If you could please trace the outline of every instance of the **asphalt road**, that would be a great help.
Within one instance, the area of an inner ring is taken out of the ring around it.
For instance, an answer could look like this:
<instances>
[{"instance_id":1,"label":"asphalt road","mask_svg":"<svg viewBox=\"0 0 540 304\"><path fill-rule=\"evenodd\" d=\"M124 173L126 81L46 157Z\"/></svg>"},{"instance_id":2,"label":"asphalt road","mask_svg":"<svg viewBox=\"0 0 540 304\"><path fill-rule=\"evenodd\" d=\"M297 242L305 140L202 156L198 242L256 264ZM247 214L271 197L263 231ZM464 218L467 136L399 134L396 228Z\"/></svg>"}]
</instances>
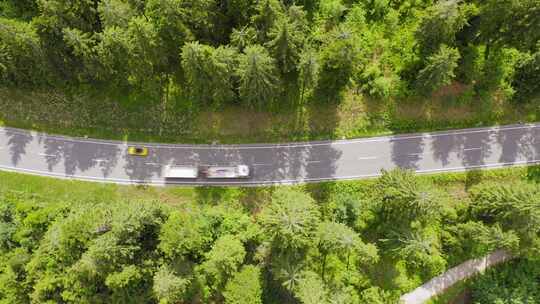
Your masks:
<instances>
[{"instance_id":1,"label":"asphalt road","mask_svg":"<svg viewBox=\"0 0 540 304\"><path fill-rule=\"evenodd\" d=\"M126 184L141 184L164 185L163 170L167 164L188 165L215 165L248 164L254 175L248 180L180 180L166 183L200 185L258 185L355 179L379 176L382 169L391 169L396 167L409 168L421 173L447 171L460 171L476 168L489 168L536 163L540 163L540 124L530 124L405 135L348 140L277 144L243 145L193 145L145 144L149 149L149 155L145 158L126 155L128 144L124 142L64 137L10 128L0 128L0 169L54 177Z\"/></svg>"}]
</instances>

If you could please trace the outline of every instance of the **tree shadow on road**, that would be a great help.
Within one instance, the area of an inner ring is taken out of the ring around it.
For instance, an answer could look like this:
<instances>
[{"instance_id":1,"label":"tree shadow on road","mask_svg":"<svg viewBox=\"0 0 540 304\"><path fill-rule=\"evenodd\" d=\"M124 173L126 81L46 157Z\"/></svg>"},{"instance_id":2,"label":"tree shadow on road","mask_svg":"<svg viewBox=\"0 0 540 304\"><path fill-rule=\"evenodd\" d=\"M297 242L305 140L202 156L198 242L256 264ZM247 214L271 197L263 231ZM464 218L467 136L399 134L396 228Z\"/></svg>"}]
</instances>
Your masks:
<instances>
[{"instance_id":1,"label":"tree shadow on road","mask_svg":"<svg viewBox=\"0 0 540 304\"><path fill-rule=\"evenodd\" d=\"M92 142L68 141L50 136L44 135L38 139L45 149L45 157L49 171L53 171L54 167L62 162L64 166L64 173L68 175L74 175L79 172L83 172L95 168L100 168L104 178L108 177L117 163L120 150L117 145L106 145L96 144Z\"/></svg>"},{"instance_id":2,"label":"tree shadow on road","mask_svg":"<svg viewBox=\"0 0 540 304\"><path fill-rule=\"evenodd\" d=\"M5 133L8 138L8 142L9 150L11 154L11 159L12 165L17 166L18 163L23 155L26 154L26 148L27 144L33 140L33 137L30 132L24 131L16 131L7 129Z\"/></svg>"},{"instance_id":3,"label":"tree shadow on road","mask_svg":"<svg viewBox=\"0 0 540 304\"><path fill-rule=\"evenodd\" d=\"M395 136L390 140L392 148L392 161L394 165L400 168L404 169L408 169L415 170L419 169L419 164L417 164L421 161L424 148L424 137L419 136L414 138L409 138L406 140L401 140L399 136Z\"/></svg>"},{"instance_id":4,"label":"tree shadow on road","mask_svg":"<svg viewBox=\"0 0 540 304\"><path fill-rule=\"evenodd\" d=\"M502 152L500 157L499 162L504 163L513 163L521 157L529 161L537 159L538 154L537 147L538 136L540 136L539 129L530 127L530 128L509 130L505 132L497 132L497 140L502 148Z\"/></svg>"},{"instance_id":5,"label":"tree shadow on road","mask_svg":"<svg viewBox=\"0 0 540 304\"><path fill-rule=\"evenodd\" d=\"M465 167L478 167L486 164L486 160L492 155L491 146L494 142L494 138L491 133L487 132L473 133L464 134L460 133L449 132L446 134L439 134L431 137L431 147L434 159L441 162L442 168L451 164L451 154L455 154L456 158L461 161L461 165Z\"/></svg>"}]
</instances>

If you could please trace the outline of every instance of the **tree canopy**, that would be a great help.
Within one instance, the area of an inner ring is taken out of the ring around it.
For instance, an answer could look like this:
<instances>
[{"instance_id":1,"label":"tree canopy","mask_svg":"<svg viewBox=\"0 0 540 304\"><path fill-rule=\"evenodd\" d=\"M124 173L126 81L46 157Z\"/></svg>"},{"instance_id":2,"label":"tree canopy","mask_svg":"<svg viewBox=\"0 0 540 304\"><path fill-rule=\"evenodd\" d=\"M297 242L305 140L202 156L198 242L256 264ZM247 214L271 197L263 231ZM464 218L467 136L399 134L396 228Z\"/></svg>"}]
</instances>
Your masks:
<instances>
[{"instance_id":1,"label":"tree canopy","mask_svg":"<svg viewBox=\"0 0 540 304\"><path fill-rule=\"evenodd\" d=\"M417 177L411 171L396 170L383 173L377 180L288 187L266 188L259 190L232 188L195 190L196 201L184 198L180 204L167 204L153 200L122 200L120 196L113 199L104 189L85 191L85 199L74 200L65 195L46 196L49 190L15 191L0 185L0 303L193 303L341 303L345 304L376 303L394 303L399 296L454 265L497 249L507 249L524 261L536 262L540 248L539 185L519 178L488 179L466 189L460 177ZM481 282L473 295L482 301L501 296L491 278ZM523 293L517 289L515 297L522 298ZM166 197L175 200L172 190ZM484 287L494 292L482 292ZM533 290L535 285L525 287Z\"/></svg>"},{"instance_id":2,"label":"tree canopy","mask_svg":"<svg viewBox=\"0 0 540 304\"><path fill-rule=\"evenodd\" d=\"M90 87L114 91L124 90L153 97L156 102L167 100L170 94L191 101L191 105L205 106L242 103L248 107L263 109L288 102L297 105L310 100L339 102L345 92L352 91L383 99L418 94L429 95L453 83L473 84L479 91L503 89L511 95L514 89L517 97L535 97L538 93L537 81L528 80L536 76L534 54L538 53L540 6L537 0L443 1L345 1L339 0L301 1L267 0L262 1L238 0L221 2L213 0L98 0L94 1L26 0L22 1L6 0L0 6L0 85L71 89ZM506 79L488 87L483 80L495 78L501 70L508 71ZM500 54L515 52L516 60L501 60ZM480 56L463 58L459 56L474 53ZM474 65L478 72L469 70ZM305 96L306 90L314 92Z\"/></svg>"}]
</instances>

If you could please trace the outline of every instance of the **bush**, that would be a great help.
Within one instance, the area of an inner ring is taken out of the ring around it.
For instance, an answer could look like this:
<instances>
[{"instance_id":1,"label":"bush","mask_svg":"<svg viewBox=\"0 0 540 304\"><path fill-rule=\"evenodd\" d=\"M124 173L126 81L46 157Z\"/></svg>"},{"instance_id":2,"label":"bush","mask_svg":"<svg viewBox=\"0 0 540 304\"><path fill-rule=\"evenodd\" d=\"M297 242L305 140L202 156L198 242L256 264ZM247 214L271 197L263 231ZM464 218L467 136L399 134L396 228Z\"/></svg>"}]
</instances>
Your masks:
<instances>
[{"instance_id":1,"label":"bush","mask_svg":"<svg viewBox=\"0 0 540 304\"><path fill-rule=\"evenodd\" d=\"M540 51L539 51L533 55L521 60L518 64L516 70L514 79L513 84L517 92L517 100L522 102L527 101L527 98L533 97L540 94Z\"/></svg>"},{"instance_id":2,"label":"bush","mask_svg":"<svg viewBox=\"0 0 540 304\"><path fill-rule=\"evenodd\" d=\"M516 261L512 261L498 267L489 270L471 284L471 288L472 302L479 304L517 304L540 303L540 263L536 261L520 259Z\"/></svg>"}]
</instances>

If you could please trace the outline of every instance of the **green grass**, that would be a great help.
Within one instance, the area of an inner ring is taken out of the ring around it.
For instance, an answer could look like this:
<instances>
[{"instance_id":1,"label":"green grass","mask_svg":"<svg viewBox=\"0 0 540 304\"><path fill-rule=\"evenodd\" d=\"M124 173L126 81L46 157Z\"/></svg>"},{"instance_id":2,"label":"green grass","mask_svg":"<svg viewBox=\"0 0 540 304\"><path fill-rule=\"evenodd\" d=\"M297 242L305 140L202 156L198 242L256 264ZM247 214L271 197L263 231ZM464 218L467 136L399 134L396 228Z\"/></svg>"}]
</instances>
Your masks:
<instances>
[{"instance_id":1,"label":"green grass","mask_svg":"<svg viewBox=\"0 0 540 304\"><path fill-rule=\"evenodd\" d=\"M15 127L68 135L110 139L152 142L209 143L216 141L223 143L278 142L367 137L387 134L451 129L537 121L540 107L540 99L520 106L493 98L488 101L474 99L463 101L459 98L460 91L436 95L429 100L412 98L383 102L379 100L371 100L349 92L340 104L328 104L314 103L295 108L287 106L269 111L257 111L238 106L225 106L214 109L195 109L184 101L172 99L167 108L166 115L162 115L161 106L150 97L112 97L103 93L71 94L55 91L31 91L2 88L0 92L0 124ZM497 109L490 112L484 109Z\"/></svg>"},{"instance_id":2,"label":"green grass","mask_svg":"<svg viewBox=\"0 0 540 304\"><path fill-rule=\"evenodd\" d=\"M453 304L455 300L459 296L468 289L469 283L469 281L462 281L446 290L445 293L426 302L426 304Z\"/></svg>"},{"instance_id":3,"label":"green grass","mask_svg":"<svg viewBox=\"0 0 540 304\"><path fill-rule=\"evenodd\" d=\"M79 203L99 201L113 202L123 200L149 201L168 205L174 207L180 207L185 204L206 204L213 205L233 203L239 203L251 213L255 214L268 202L275 187L190 187L186 186L176 187L164 187L130 186L60 179L0 171L0 191L14 191L34 195L44 202L62 201L69 202L74 201ZM514 167L481 171L474 171L453 173L418 175L418 179L430 182L451 194L459 201L466 198L468 188L482 181L496 181L504 183L520 180L526 180L540 182L540 166ZM376 181L372 179L365 180L326 182L282 187L292 187L304 190L311 194L324 208L331 197L340 192L355 193L361 195L370 194Z\"/></svg>"},{"instance_id":4,"label":"green grass","mask_svg":"<svg viewBox=\"0 0 540 304\"><path fill-rule=\"evenodd\" d=\"M152 201L159 201L171 204L177 204L194 200L195 192L195 188L160 188L133 186L121 186L112 184L96 183L59 179L14 173L0 171L0 191L10 191L21 192L34 195L44 202L61 201L74 201L78 202L97 201L108 201L113 202L122 199L132 199Z\"/></svg>"},{"instance_id":5,"label":"green grass","mask_svg":"<svg viewBox=\"0 0 540 304\"><path fill-rule=\"evenodd\" d=\"M5 190L33 193L47 200L104 201L115 201L121 199L131 199L157 201L174 205L186 202L196 202L208 204L217 204L224 201L238 200L247 204L251 204L253 208L264 204L268 199L274 187L169 187L128 186L104 183L97 183L60 179L0 171L0 191ZM482 181L489 181L510 182L518 180L526 180L540 182L540 166L531 166L527 167L513 167L480 171L430 174L417 176L418 179L432 182L437 186L458 196L465 192L467 188ZM375 179L329 182L280 187L291 187L303 189L310 193L317 201L324 202L331 194L343 191L355 193L366 193L372 190Z\"/></svg>"}]
</instances>

